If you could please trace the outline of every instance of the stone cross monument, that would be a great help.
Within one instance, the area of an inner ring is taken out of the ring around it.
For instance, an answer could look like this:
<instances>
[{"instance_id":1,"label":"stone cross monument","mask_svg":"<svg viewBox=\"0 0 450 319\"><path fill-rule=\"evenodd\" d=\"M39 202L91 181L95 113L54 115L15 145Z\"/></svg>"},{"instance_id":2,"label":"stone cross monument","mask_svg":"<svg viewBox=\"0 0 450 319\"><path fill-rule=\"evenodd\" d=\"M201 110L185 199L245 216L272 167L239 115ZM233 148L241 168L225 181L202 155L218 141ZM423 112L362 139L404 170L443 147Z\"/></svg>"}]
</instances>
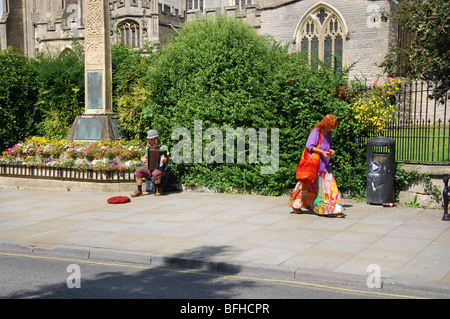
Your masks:
<instances>
[{"instance_id":1,"label":"stone cross monument","mask_svg":"<svg viewBox=\"0 0 450 319\"><path fill-rule=\"evenodd\" d=\"M84 114L76 118L67 138L68 140L89 141L104 140L109 139L114 140L121 136L118 127L118 119L114 114L112 108L111 36L110 30L109 11L109 0L85 0L85 7L85 110Z\"/></svg>"}]
</instances>

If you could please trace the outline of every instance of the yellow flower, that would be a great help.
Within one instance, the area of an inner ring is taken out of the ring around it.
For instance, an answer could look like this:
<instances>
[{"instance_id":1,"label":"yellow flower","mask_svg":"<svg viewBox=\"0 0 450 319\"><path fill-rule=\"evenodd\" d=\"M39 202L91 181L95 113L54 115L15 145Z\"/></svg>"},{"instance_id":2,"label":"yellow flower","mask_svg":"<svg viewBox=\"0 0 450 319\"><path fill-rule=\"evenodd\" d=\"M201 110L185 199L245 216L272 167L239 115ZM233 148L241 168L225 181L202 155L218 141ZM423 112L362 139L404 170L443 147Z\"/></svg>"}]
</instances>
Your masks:
<instances>
[{"instance_id":1,"label":"yellow flower","mask_svg":"<svg viewBox=\"0 0 450 319\"><path fill-rule=\"evenodd\" d=\"M385 130L387 123L394 119L395 111L395 105L392 104L395 100L394 92L398 92L399 88L395 85L402 82L398 80L394 81L390 77L386 83L377 83L373 82L372 88L367 90L356 99L353 105L353 108L355 112L355 118L363 129L370 126L381 131Z\"/></svg>"}]
</instances>

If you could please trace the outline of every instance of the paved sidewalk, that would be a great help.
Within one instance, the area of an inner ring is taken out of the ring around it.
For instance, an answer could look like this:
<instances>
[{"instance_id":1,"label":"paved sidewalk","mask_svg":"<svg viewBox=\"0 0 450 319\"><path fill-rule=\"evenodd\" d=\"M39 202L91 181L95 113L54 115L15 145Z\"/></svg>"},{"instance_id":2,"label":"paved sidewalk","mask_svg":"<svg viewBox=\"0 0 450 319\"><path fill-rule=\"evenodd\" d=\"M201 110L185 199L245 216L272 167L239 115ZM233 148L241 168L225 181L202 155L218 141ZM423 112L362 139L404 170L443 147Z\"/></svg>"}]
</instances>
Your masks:
<instances>
[{"instance_id":1,"label":"paved sidewalk","mask_svg":"<svg viewBox=\"0 0 450 319\"><path fill-rule=\"evenodd\" d=\"M406 282L421 285L436 285L450 290L450 222L440 221L443 211L419 209L404 207L385 208L349 200L345 200L346 218L327 218L309 214L291 214L291 209L287 207L288 197L267 197L263 196L192 192L170 193L161 197L143 196L125 204L107 204L107 198L118 195L128 196L128 193L55 191L12 189L0 189L0 251L17 252L144 263L154 266L170 266L200 268L228 272L237 272L252 269L294 276L302 272L367 278L369 264L379 265L384 283Z\"/></svg>"}]
</instances>

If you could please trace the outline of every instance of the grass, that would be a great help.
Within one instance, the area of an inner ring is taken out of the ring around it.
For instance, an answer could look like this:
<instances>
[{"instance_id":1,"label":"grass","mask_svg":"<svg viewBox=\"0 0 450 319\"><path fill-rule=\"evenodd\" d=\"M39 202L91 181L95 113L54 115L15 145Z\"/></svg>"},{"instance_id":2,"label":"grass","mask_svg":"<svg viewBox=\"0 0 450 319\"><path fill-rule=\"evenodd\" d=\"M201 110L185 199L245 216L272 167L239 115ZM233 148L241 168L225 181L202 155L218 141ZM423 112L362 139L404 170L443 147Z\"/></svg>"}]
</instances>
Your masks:
<instances>
[{"instance_id":1,"label":"grass","mask_svg":"<svg viewBox=\"0 0 450 319\"><path fill-rule=\"evenodd\" d=\"M450 127L428 127L417 125L416 125L405 128L388 128L384 135L386 137L394 139L396 143L395 148L396 156L396 160L402 162L433 164L442 164L446 165L450 164Z\"/></svg>"}]
</instances>

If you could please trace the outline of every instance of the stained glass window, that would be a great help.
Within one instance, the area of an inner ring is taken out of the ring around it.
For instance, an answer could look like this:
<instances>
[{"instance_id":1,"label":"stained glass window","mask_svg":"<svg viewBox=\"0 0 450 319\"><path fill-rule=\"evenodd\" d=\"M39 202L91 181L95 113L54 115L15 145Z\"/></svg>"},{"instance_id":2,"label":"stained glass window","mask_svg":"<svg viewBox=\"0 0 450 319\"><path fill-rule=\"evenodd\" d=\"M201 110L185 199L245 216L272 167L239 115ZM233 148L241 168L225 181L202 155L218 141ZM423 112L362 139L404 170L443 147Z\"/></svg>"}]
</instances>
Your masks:
<instances>
[{"instance_id":1,"label":"stained glass window","mask_svg":"<svg viewBox=\"0 0 450 319\"><path fill-rule=\"evenodd\" d=\"M333 47L333 41L331 37L332 36L327 36L324 41L324 60L328 68L331 68L332 66L332 60L333 50L332 45Z\"/></svg>"},{"instance_id":2,"label":"stained glass window","mask_svg":"<svg viewBox=\"0 0 450 319\"><path fill-rule=\"evenodd\" d=\"M311 64L312 68L317 69L318 67L317 59L324 61L326 66L337 71L342 71L344 43L343 40L345 31L343 26L343 22L336 12L325 6L319 6L309 12L299 24L295 37L296 41L297 49L308 54L308 58Z\"/></svg>"},{"instance_id":3,"label":"stained glass window","mask_svg":"<svg viewBox=\"0 0 450 319\"><path fill-rule=\"evenodd\" d=\"M342 71L342 67L343 61L342 62L343 49L343 39L341 35L338 35L335 40L335 60L334 67L337 72L341 72Z\"/></svg>"},{"instance_id":4,"label":"stained glass window","mask_svg":"<svg viewBox=\"0 0 450 319\"><path fill-rule=\"evenodd\" d=\"M317 37L313 37L311 41L310 59L312 68L317 70L318 68L319 50L319 40Z\"/></svg>"}]
</instances>

